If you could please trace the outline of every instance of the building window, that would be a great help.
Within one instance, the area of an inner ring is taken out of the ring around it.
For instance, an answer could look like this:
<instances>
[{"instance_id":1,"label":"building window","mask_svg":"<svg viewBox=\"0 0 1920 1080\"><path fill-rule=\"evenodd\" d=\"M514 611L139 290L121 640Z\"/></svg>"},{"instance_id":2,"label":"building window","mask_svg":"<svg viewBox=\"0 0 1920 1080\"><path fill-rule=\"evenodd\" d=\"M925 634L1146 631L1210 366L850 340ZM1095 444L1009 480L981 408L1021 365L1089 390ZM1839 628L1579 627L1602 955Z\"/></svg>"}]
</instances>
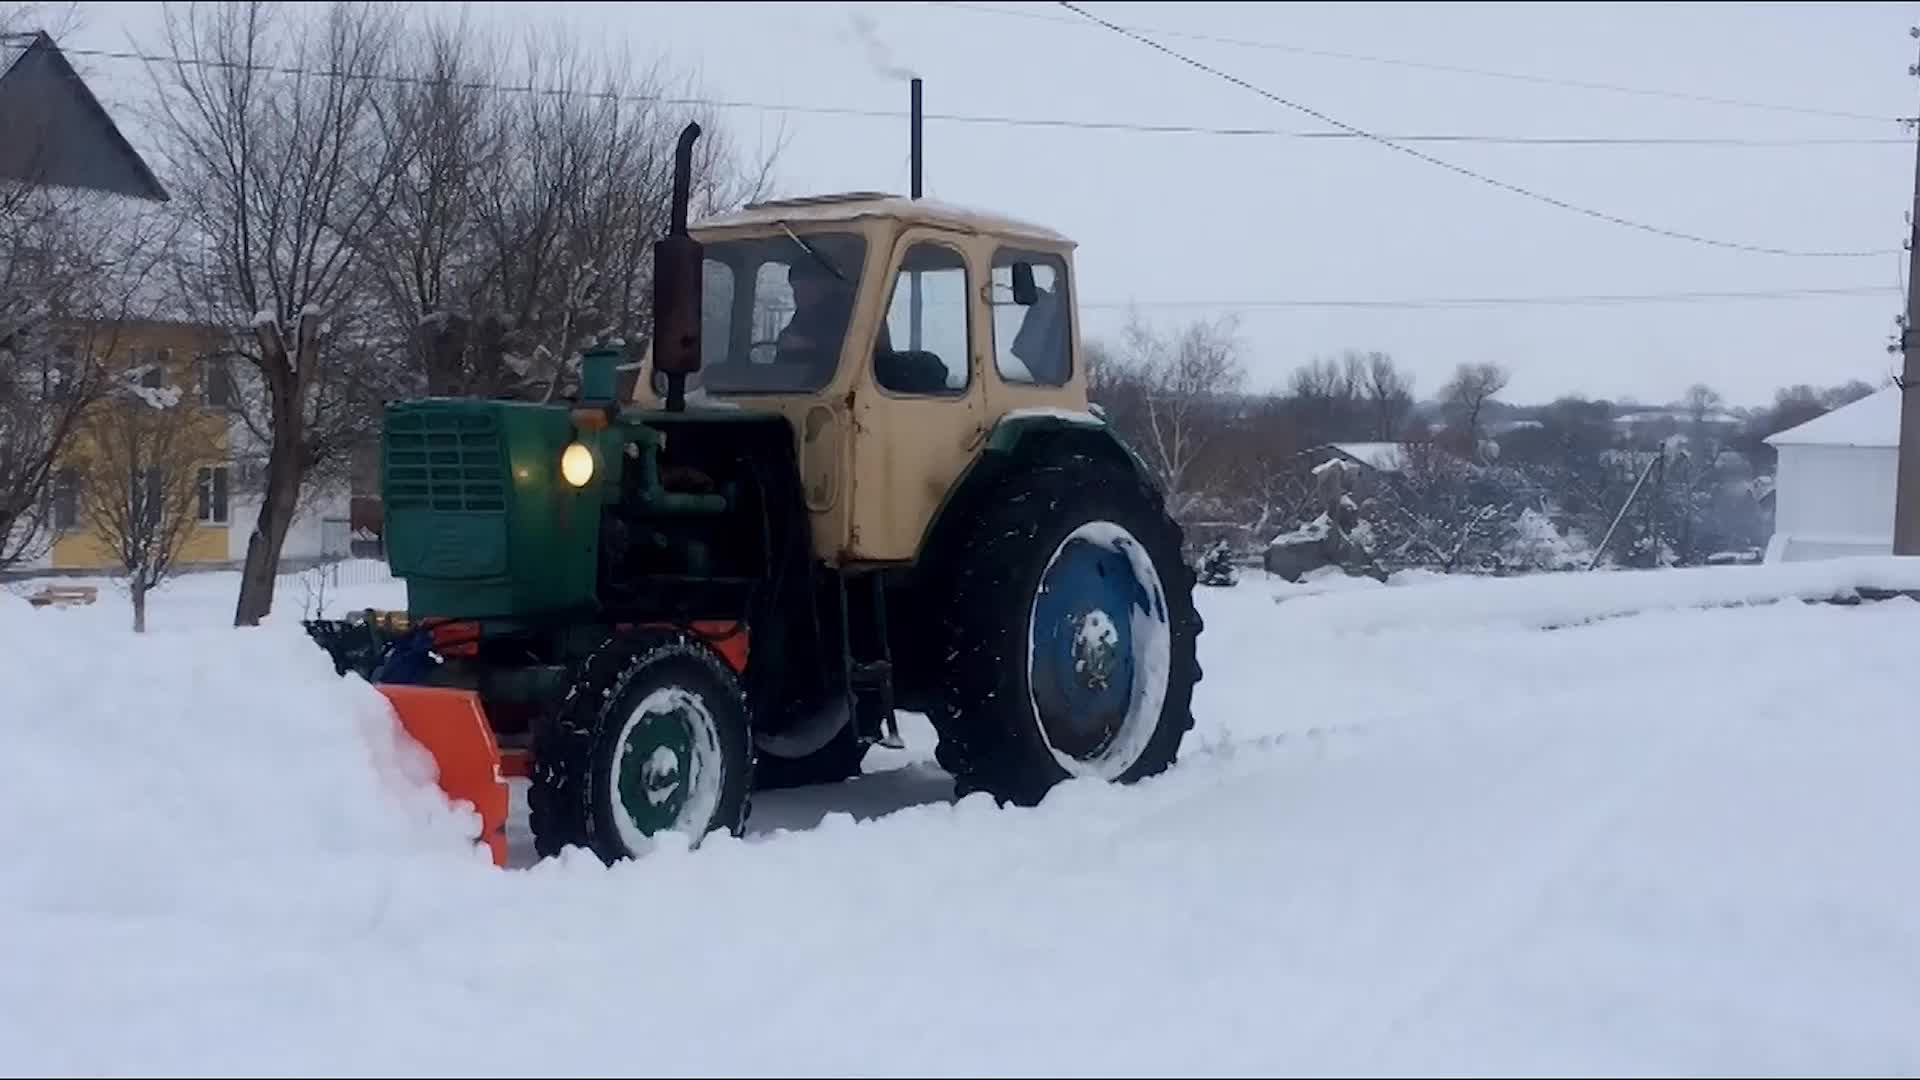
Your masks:
<instances>
[{"instance_id":1,"label":"building window","mask_svg":"<svg viewBox=\"0 0 1920 1080\"><path fill-rule=\"evenodd\" d=\"M77 474L68 468L57 472L52 488L52 525L54 529L62 531L73 529L78 525L79 501L79 487Z\"/></svg>"},{"instance_id":2,"label":"building window","mask_svg":"<svg viewBox=\"0 0 1920 1080\"><path fill-rule=\"evenodd\" d=\"M263 495L266 477L265 460L257 458L248 458L237 462L239 490L252 495Z\"/></svg>"},{"instance_id":3,"label":"building window","mask_svg":"<svg viewBox=\"0 0 1920 1080\"><path fill-rule=\"evenodd\" d=\"M224 358L211 356L200 358L198 362L200 370L201 402L205 407L224 410L232 407L234 390L230 372Z\"/></svg>"},{"instance_id":4,"label":"building window","mask_svg":"<svg viewBox=\"0 0 1920 1080\"><path fill-rule=\"evenodd\" d=\"M198 476L198 520L203 523L214 524L225 524L228 520L229 471L227 466L201 467Z\"/></svg>"}]
</instances>

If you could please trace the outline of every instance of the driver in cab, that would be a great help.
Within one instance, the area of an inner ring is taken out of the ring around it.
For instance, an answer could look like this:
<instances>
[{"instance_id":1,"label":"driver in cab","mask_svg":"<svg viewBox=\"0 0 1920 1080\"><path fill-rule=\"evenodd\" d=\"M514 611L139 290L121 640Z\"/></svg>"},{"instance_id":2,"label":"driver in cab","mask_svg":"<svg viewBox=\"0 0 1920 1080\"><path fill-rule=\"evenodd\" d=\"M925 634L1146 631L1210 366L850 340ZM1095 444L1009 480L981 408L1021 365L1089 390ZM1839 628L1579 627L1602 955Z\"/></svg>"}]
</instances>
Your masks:
<instances>
[{"instance_id":1,"label":"driver in cab","mask_svg":"<svg viewBox=\"0 0 1920 1080\"><path fill-rule=\"evenodd\" d=\"M793 365L806 370L805 385L818 386L829 380L838 364L840 350L850 321L855 296L852 286L841 280L817 260L802 257L789 266L788 279L795 303L795 313L777 337L776 364Z\"/></svg>"}]
</instances>

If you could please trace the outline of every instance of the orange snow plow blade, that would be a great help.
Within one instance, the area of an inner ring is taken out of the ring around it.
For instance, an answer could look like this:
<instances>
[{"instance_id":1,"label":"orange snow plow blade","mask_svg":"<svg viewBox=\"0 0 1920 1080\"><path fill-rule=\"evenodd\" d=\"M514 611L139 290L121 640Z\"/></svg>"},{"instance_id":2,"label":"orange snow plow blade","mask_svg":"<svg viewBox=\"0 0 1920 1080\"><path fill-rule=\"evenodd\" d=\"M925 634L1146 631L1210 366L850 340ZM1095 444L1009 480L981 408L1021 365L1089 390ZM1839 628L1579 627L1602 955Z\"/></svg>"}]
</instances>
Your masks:
<instances>
[{"instance_id":1,"label":"orange snow plow blade","mask_svg":"<svg viewBox=\"0 0 1920 1080\"><path fill-rule=\"evenodd\" d=\"M511 794L502 772L501 756L477 693L461 689L380 683L376 688L391 701L405 731L428 751L438 766L439 785L451 800L471 802L482 819L482 831L478 841L488 845L495 865L504 867L508 858L505 829Z\"/></svg>"}]
</instances>

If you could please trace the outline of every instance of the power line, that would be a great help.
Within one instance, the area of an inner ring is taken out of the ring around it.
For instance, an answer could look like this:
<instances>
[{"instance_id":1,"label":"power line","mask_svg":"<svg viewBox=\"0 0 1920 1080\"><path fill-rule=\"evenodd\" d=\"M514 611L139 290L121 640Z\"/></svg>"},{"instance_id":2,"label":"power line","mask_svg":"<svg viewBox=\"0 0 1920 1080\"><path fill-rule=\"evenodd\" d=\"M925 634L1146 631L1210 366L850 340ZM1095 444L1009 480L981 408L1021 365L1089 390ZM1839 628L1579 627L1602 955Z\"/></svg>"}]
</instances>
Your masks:
<instances>
[{"instance_id":1,"label":"power line","mask_svg":"<svg viewBox=\"0 0 1920 1080\"><path fill-rule=\"evenodd\" d=\"M1607 136L1508 135L1469 133L1409 133L1384 136L1398 142L1570 147L1616 147L1621 146L1759 148L1763 147L1908 145L1907 139L1893 137ZM900 122L907 116L903 109L822 105L578 90L478 81L451 82L425 77L390 73L352 76L368 80L418 86L445 85L453 89L548 96L566 96L621 103L685 106ZM925 121L973 125L1165 135L1240 138L1280 138L1305 141L1347 142L1360 137L1349 131L1306 131L1260 126L1225 126L941 112L927 112ZM240 70L308 78L347 78L341 73L322 69L163 55L123 50L61 47L67 55L112 60Z\"/></svg>"},{"instance_id":2,"label":"power line","mask_svg":"<svg viewBox=\"0 0 1920 1080\"><path fill-rule=\"evenodd\" d=\"M1180 299L1082 302L1083 310L1117 310L1131 308L1186 309L1211 309L1232 308L1256 310L1305 309L1411 310L1416 309L1525 307L1546 306L1619 306L1649 304L1691 304L1733 301L1882 296L1900 294L1900 290L1886 284L1819 288L1789 288L1742 291L1687 291L1622 294L1587 294L1481 297L1381 298L1355 299Z\"/></svg>"},{"instance_id":3,"label":"power line","mask_svg":"<svg viewBox=\"0 0 1920 1080\"><path fill-rule=\"evenodd\" d=\"M1585 207L1480 173L1389 140L1282 97L1081 9L1069 0L1058 0L1061 6L1085 18L1195 68L1313 118L1429 164L1510 193L1611 224L1669 238L1732 250L1792 257L1855 258L1883 256L1898 249L1839 251L1799 250L1716 239L1652 225Z\"/></svg>"},{"instance_id":4,"label":"power line","mask_svg":"<svg viewBox=\"0 0 1920 1080\"><path fill-rule=\"evenodd\" d=\"M1888 122L1899 118L1886 115L1767 102L1680 91L1582 80L1307 47L1279 41L1250 39L1137 25L1115 24L1124 29L1166 37L1325 58L1551 86L1693 102L1703 104L1854 120ZM979 4L930 0L932 6L979 13L1075 25L1077 20L1042 12L1010 10Z\"/></svg>"}]
</instances>

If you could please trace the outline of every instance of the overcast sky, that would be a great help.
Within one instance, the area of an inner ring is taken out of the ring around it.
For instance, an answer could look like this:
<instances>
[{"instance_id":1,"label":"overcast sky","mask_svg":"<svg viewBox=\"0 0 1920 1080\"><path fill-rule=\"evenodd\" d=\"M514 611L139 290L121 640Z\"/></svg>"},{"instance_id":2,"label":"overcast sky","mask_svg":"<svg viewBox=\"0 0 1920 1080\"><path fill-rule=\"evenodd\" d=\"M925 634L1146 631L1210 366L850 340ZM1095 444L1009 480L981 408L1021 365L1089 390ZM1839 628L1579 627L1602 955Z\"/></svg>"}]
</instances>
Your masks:
<instances>
[{"instance_id":1,"label":"overcast sky","mask_svg":"<svg viewBox=\"0 0 1920 1080\"><path fill-rule=\"evenodd\" d=\"M1788 146L1409 144L1446 162L1610 215L1719 240L1791 250L1890 252L1865 258L1791 257L1729 250L1652 235L1525 199L1364 140L1151 133L928 122L927 194L1042 221L1073 236L1089 335L1114 332L1129 302L1162 326L1237 311L1252 385L1277 387L1299 363L1351 349L1388 351L1412 371L1424 397L1461 361L1497 360L1515 373L1507 400L1537 401L1572 392L1661 402L1704 380L1737 404L1763 404L1780 383L1884 379L1897 360L1884 350L1901 304L1903 217L1911 202L1915 150L1894 118L1920 111L1913 4L1094 4L1086 10L1339 122L1381 134L1825 140ZM723 120L748 141L784 130L779 191L907 190L906 85L888 76L853 23L863 11L893 63L925 78L927 112L1104 122L1327 131L1328 125L1080 19L1059 5L994 2L1007 15L936 4L474 4L479 20L558 21L584 37L697 70L704 93L740 102L898 109L898 119L726 109ZM1867 295L1649 303L1387 309L1257 305L1329 301L1717 293L1781 290L1878 289ZM71 45L159 47L158 4L90 4ZM80 60L112 102L140 77L121 63ZM1437 65L1663 92L1625 93L1441 70ZM1775 104L1769 110L1685 100L1687 95Z\"/></svg>"}]
</instances>

